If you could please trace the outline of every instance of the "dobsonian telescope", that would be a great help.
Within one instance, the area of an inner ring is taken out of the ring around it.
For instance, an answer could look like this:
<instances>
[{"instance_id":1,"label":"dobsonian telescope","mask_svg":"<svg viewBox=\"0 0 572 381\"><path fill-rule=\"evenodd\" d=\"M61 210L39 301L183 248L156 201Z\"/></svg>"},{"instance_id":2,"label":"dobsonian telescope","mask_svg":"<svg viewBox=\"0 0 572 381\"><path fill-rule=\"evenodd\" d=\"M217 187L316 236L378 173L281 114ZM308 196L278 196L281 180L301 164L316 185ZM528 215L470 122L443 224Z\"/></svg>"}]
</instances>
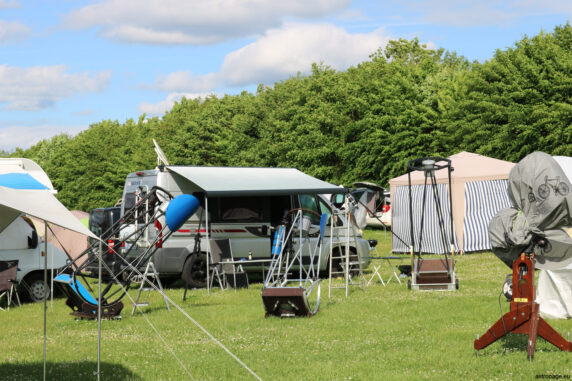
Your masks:
<instances>
[{"instance_id":1,"label":"dobsonian telescope","mask_svg":"<svg viewBox=\"0 0 572 381\"><path fill-rule=\"evenodd\" d=\"M537 335L564 351L572 351L572 343L564 339L545 321L539 315L540 305L535 301L534 274L535 267L548 270L562 269L572 262L572 238L569 234L572 226L572 196L570 192L570 177L567 173L572 174L572 158L554 157L542 152L534 152L523 159L510 171L508 191L512 207L500 210L489 224L489 234L493 252L508 266L512 268L512 278L505 287L505 294L510 301L510 311L505 314L481 337L474 341L475 350L483 349L508 333L516 333L528 335L527 349L528 359L533 359Z\"/></svg>"}]
</instances>

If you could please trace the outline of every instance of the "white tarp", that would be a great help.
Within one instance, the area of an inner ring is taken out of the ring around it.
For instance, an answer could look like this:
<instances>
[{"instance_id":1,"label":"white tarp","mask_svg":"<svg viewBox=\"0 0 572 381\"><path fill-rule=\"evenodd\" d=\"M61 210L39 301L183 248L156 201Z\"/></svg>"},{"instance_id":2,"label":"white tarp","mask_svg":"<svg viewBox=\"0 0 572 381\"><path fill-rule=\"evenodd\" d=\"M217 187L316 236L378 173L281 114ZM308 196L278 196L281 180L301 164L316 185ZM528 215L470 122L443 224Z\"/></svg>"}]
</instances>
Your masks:
<instances>
[{"instance_id":1,"label":"white tarp","mask_svg":"<svg viewBox=\"0 0 572 381\"><path fill-rule=\"evenodd\" d=\"M561 319L572 318L572 264L565 268L558 270L545 270L541 271L538 278L537 295L537 301L540 306L540 313L544 318Z\"/></svg>"},{"instance_id":2,"label":"white tarp","mask_svg":"<svg viewBox=\"0 0 572 381\"><path fill-rule=\"evenodd\" d=\"M54 195L55 191L45 172L34 162L28 159L11 159L1 158L0 163L0 183L4 185L0 187L0 232L10 225L22 213L91 237L98 238L88 230ZM28 189L27 185L32 185Z\"/></svg>"},{"instance_id":3,"label":"white tarp","mask_svg":"<svg viewBox=\"0 0 572 381\"><path fill-rule=\"evenodd\" d=\"M76 218L71 213L67 208L61 204L49 190L27 190L7 188L0 186L0 231L7 227L13 220L23 213L76 232L95 238L98 238L92 233Z\"/></svg>"},{"instance_id":4,"label":"white tarp","mask_svg":"<svg viewBox=\"0 0 572 381\"><path fill-rule=\"evenodd\" d=\"M544 318L561 319L572 318L572 263L564 268L556 270L545 270L541 271L538 278L537 293L537 301L540 305L540 313ZM572 157L555 156L554 158L569 179L572 179Z\"/></svg>"}]
</instances>

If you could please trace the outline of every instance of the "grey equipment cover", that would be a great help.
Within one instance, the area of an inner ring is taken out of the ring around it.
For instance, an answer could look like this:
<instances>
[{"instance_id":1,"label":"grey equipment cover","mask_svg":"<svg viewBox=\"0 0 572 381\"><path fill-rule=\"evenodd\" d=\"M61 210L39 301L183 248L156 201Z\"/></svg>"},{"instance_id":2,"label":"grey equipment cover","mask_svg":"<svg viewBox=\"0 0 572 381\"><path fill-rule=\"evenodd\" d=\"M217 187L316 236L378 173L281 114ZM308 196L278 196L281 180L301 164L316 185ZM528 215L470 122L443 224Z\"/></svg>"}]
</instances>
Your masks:
<instances>
[{"instance_id":1,"label":"grey equipment cover","mask_svg":"<svg viewBox=\"0 0 572 381\"><path fill-rule=\"evenodd\" d=\"M568 232L572 232L572 198L570 181L563 170L553 157L543 152L534 152L522 159L511 171L509 177L508 193L513 208L501 209L489 224L489 236L494 254L511 268L512 263L528 246L533 236L546 238L547 244L543 247L536 246L534 250L538 268L552 270L564 267L572 262L572 238Z\"/></svg>"}]
</instances>

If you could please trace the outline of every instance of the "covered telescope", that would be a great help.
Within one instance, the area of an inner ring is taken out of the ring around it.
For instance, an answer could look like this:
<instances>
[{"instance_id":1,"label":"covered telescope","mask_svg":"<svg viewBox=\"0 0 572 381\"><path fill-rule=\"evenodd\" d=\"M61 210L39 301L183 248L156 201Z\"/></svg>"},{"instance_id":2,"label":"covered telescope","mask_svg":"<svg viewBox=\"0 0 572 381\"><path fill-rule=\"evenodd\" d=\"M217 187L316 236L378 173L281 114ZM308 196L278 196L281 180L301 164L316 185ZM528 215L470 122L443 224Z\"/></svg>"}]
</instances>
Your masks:
<instances>
[{"instance_id":1,"label":"covered telescope","mask_svg":"<svg viewBox=\"0 0 572 381\"><path fill-rule=\"evenodd\" d=\"M506 264L511 267L514 260L527 248L533 237L543 237L546 245L534 247L537 268L551 270L563 268L572 262L572 186L570 182L572 175L572 158L558 156L554 157L542 152L534 152L522 159L511 171L509 177L508 192L512 207L500 210L491 221L489 225L489 234L493 252Z\"/></svg>"}]
</instances>

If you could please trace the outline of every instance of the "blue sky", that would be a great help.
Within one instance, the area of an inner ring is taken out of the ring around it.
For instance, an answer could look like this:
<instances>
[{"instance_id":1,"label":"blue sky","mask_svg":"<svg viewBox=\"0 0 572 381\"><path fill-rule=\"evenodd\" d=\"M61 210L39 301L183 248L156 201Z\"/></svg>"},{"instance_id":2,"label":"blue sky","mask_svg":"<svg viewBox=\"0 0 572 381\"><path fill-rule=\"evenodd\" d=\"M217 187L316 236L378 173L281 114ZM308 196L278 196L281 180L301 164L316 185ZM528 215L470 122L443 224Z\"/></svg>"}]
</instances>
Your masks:
<instances>
[{"instance_id":1,"label":"blue sky","mask_svg":"<svg viewBox=\"0 0 572 381\"><path fill-rule=\"evenodd\" d=\"M404 1L342 0L112 0L90 1L57 0L0 0L0 149L27 148L41 140L63 132L73 135L102 120L117 120L121 123L130 118L137 120L140 115L160 116L182 97L231 94L255 90L259 83L271 85L298 73L307 73L313 62L322 62L340 71L368 59L369 55L392 39L417 37L431 48L443 47L473 60L485 61L493 57L495 50L510 47L525 35L532 36L568 22L572 14L572 2L568 0L516 0L505 1L483 0L408 0Z\"/></svg>"}]
</instances>

